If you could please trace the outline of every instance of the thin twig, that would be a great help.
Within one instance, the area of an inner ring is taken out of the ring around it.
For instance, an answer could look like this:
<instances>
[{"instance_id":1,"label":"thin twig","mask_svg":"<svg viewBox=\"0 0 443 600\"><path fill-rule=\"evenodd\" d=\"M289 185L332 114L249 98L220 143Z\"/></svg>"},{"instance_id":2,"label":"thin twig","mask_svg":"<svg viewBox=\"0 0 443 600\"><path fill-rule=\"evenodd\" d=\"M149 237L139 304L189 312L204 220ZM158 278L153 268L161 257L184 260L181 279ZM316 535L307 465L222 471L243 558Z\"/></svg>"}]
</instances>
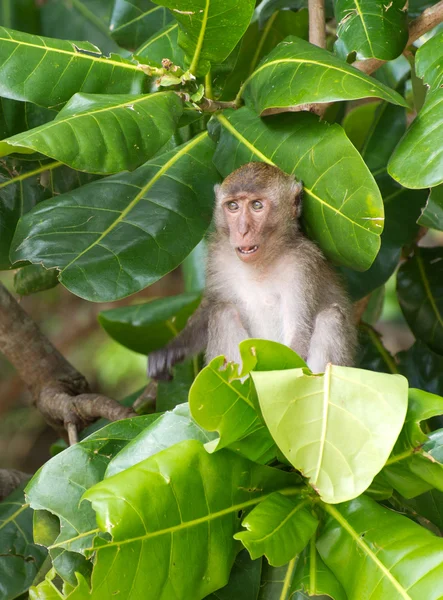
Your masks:
<instances>
[{"instance_id":1,"label":"thin twig","mask_svg":"<svg viewBox=\"0 0 443 600\"><path fill-rule=\"evenodd\" d=\"M71 446L77 444L78 442L78 432L75 424L73 423L67 423L66 426L66 430L68 434L69 445Z\"/></svg>"},{"instance_id":2,"label":"thin twig","mask_svg":"<svg viewBox=\"0 0 443 600\"><path fill-rule=\"evenodd\" d=\"M230 108L235 109L239 107L235 101L218 101L205 97L203 97L198 104L199 108L204 112L208 112L210 113Z\"/></svg>"}]
</instances>

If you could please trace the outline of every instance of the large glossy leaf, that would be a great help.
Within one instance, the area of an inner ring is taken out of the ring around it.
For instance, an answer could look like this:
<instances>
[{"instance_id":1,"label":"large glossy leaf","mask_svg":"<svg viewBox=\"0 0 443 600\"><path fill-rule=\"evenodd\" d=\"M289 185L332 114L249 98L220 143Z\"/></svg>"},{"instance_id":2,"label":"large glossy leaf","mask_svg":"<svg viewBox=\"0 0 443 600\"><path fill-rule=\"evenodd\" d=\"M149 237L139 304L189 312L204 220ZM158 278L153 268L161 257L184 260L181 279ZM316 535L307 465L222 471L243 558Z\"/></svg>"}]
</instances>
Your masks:
<instances>
[{"instance_id":1,"label":"large glossy leaf","mask_svg":"<svg viewBox=\"0 0 443 600\"><path fill-rule=\"evenodd\" d=\"M311 597L331 598L335 600L348 600L346 595L341 585L333 574L321 559L315 547L315 539L312 538L308 547L297 557L284 566L277 568L269 566L264 562L261 588L258 600L304 600Z\"/></svg>"},{"instance_id":2,"label":"large glossy leaf","mask_svg":"<svg viewBox=\"0 0 443 600\"><path fill-rule=\"evenodd\" d=\"M288 498L276 492L268 497L250 512L242 522L242 526L247 530L235 533L234 538L240 540L248 550L252 559L265 555L270 565L277 567L285 565L289 562L304 549L315 532L319 522L310 509L313 505L310 498L305 499L301 498L295 499Z\"/></svg>"},{"instance_id":3,"label":"large glossy leaf","mask_svg":"<svg viewBox=\"0 0 443 600\"><path fill-rule=\"evenodd\" d=\"M236 552L236 543L232 537L239 528L239 512L255 505L275 491L284 489L287 496L297 495L300 491L292 474L257 465L226 450L209 455L198 441L184 441L120 473L101 482L86 492L84 498L92 502L100 528L112 535L112 542L95 546L96 557L92 578L91 600L105 599L119 592L126 600L133 600L142 596L147 600L192 599L199 600L227 583ZM85 597L73 593L72 600ZM106 591L100 584L106 577ZM126 573L126 577L121 577L122 568ZM147 563L155 568L146 569Z\"/></svg>"},{"instance_id":4,"label":"large glossy leaf","mask_svg":"<svg viewBox=\"0 0 443 600\"><path fill-rule=\"evenodd\" d=\"M403 52L408 40L408 25L407 14L403 0L395 0L387 5L380 0L338 0L335 4L335 15L338 23L337 32L338 39L335 45L336 52L345 58L354 51L358 59L373 58L384 60L393 60Z\"/></svg>"},{"instance_id":5,"label":"large glossy leaf","mask_svg":"<svg viewBox=\"0 0 443 600\"><path fill-rule=\"evenodd\" d=\"M427 344L436 352L443 354L443 248L416 248L413 256L400 267L397 278L397 295L404 315L415 336Z\"/></svg>"},{"instance_id":6,"label":"large glossy leaf","mask_svg":"<svg viewBox=\"0 0 443 600\"><path fill-rule=\"evenodd\" d=\"M422 342L416 341L409 350L398 354L400 372L408 378L410 387L421 389L431 393L443 396L443 356L433 352Z\"/></svg>"},{"instance_id":7,"label":"large glossy leaf","mask_svg":"<svg viewBox=\"0 0 443 600\"><path fill-rule=\"evenodd\" d=\"M137 65L114 54L109 58L103 57L97 47L87 42L73 42L40 37L2 28L0 30L0 95L5 97L23 101L28 101L47 107L60 107L70 99L75 92L110 94L125 93L137 94L143 91L144 74Z\"/></svg>"},{"instance_id":8,"label":"large glossy leaf","mask_svg":"<svg viewBox=\"0 0 443 600\"><path fill-rule=\"evenodd\" d=\"M212 451L227 447L256 461L266 462L275 456L275 445L268 431L261 421L254 405L254 393L250 379L242 380L252 369L261 370L282 369L304 367L304 363L297 354L285 346L271 341L249 339L240 344L240 351L244 368L240 374L237 364L228 363L224 369L225 359L221 356L214 359L199 373L190 390L189 401L192 414L195 420L208 431L217 431L220 437L208 448Z\"/></svg>"},{"instance_id":9,"label":"large glossy leaf","mask_svg":"<svg viewBox=\"0 0 443 600\"><path fill-rule=\"evenodd\" d=\"M422 422L430 418L443 414L443 398L439 396L415 389L411 389L409 393L409 403L407 416L405 424L392 453L382 474L388 480L390 484L406 498L411 498L421 494L434 487L443 491L443 462L439 453L434 456L432 449L441 445L441 435L433 433L427 435L422 428Z\"/></svg>"},{"instance_id":10,"label":"large glossy leaf","mask_svg":"<svg viewBox=\"0 0 443 600\"><path fill-rule=\"evenodd\" d=\"M214 439L215 435L202 429L191 417L188 404L183 404L178 406L173 410L162 415L146 427L134 438L110 461L105 474L105 478L116 474L175 444L185 440L192 439L205 443Z\"/></svg>"},{"instance_id":11,"label":"large glossy leaf","mask_svg":"<svg viewBox=\"0 0 443 600\"><path fill-rule=\"evenodd\" d=\"M418 222L422 226L443 231L443 185L440 185L431 189L427 202L419 219Z\"/></svg>"},{"instance_id":12,"label":"large glossy leaf","mask_svg":"<svg viewBox=\"0 0 443 600\"><path fill-rule=\"evenodd\" d=\"M14 135L21 132L41 125L54 119L57 114L57 111L39 106L28 102L22 102L5 98L0 98L0 135L1 139Z\"/></svg>"},{"instance_id":13,"label":"large glossy leaf","mask_svg":"<svg viewBox=\"0 0 443 600\"><path fill-rule=\"evenodd\" d=\"M418 77L422 77L429 88L425 102L418 115L396 149L388 165L389 173L404 186L412 188L423 188L435 186L443 182L443 90L441 86L443 82L443 70L441 66L443 62L443 32L439 32L429 40L417 51L416 60L416 70Z\"/></svg>"},{"instance_id":14,"label":"large glossy leaf","mask_svg":"<svg viewBox=\"0 0 443 600\"><path fill-rule=\"evenodd\" d=\"M33 511L25 501L22 489L18 489L0 504L0 599L5 600L13 600L26 591L33 581L47 554L45 549L33 543L32 527Z\"/></svg>"},{"instance_id":15,"label":"large glossy leaf","mask_svg":"<svg viewBox=\"0 0 443 600\"><path fill-rule=\"evenodd\" d=\"M157 6L149 0L115 0L109 27L112 36L121 46L133 49L137 47L164 27L174 18L169 11L162 7Z\"/></svg>"},{"instance_id":16,"label":"large glossy leaf","mask_svg":"<svg viewBox=\"0 0 443 600\"><path fill-rule=\"evenodd\" d=\"M170 59L175 65L184 66L184 54L182 49L178 45L179 25L174 22L167 25L144 42L135 52L135 56L142 62L146 61L150 64L158 67L162 66L162 59Z\"/></svg>"},{"instance_id":17,"label":"large glossy leaf","mask_svg":"<svg viewBox=\"0 0 443 600\"><path fill-rule=\"evenodd\" d=\"M134 169L150 158L167 142L174 132L182 112L182 102L174 92L158 92L153 94L140 96L88 94L75 94L53 121L31 130L14 136L0 142L0 157L23 148L39 152L64 163L80 171L105 174Z\"/></svg>"},{"instance_id":18,"label":"large glossy leaf","mask_svg":"<svg viewBox=\"0 0 443 600\"><path fill-rule=\"evenodd\" d=\"M156 4L169 8L180 25L179 43L185 51L189 61L191 72L195 75L205 74L209 69L211 63L220 63L230 54L248 27L255 4L254 0L212 0L154 0Z\"/></svg>"},{"instance_id":19,"label":"large glossy leaf","mask_svg":"<svg viewBox=\"0 0 443 600\"><path fill-rule=\"evenodd\" d=\"M112 301L136 292L152 283L177 266L200 240L210 223L212 208L213 188L219 177L211 161L213 146L206 133L202 133L183 146L153 159L132 173L120 174L83 187L73 194L66 194L41 204L22 218L15 235L12 259L43 263L47 268L56 267L61 270L60 281L75 294L93 301Z\"/></svg>"},{"instance_id":20,"label":"large glossy leaf","mask_svg":"<svg viewBox=\"0 0 443 600\"><path fill-rule=\"evenodd\" d=\"M443 540L407 518L379 505L368 497L362 497L336 507L326 505L324 508L330 517L317 543L320 554L326 564L342 584L349 598L361 600L428 600L439 600L443 593Z\"/></svg>"},{"instance_id":21,"label":"large glossy leaf","mask_svg":"<svg viewBox=\"0 0 443 600\"><path fill-rule=\"evenodd\" d=\"M10 268L9 251L18 220L24 214L30 210L40 201L74 189L94 179L94 176L77 172L63 165L59 162L49 162L8 158L0 166L0 269Z\"/></svg>"},{"instance_id":22,"label":"large glossy leaf","mask_svg":"<svg viewBox=\"0 0 443 600\"><path fill-rule=\"evenodd\" d=\"M382 200L377 186L361 157L339 126L320 122L312 114L285 114L262 120L251 109L243 108L238 111L227 111L217 117L222 127L221 135L214 158L216 166L224 176L236 168L250 161L262 161L276 165L288 173L293 173L304 182L305 197L304 204L304 217L309 235L317 241L326 255L334 261L359 270L369 269L380 247L380 235L383 229L384 217Z\"/></svg>"},{"instance_id":23,"label":"large glossy leaf","mask_svg":"<svg viewBox=\"0 0 443 600\"><path fill-rule=\"evenodd\" d=\"M259 114L270 108L295 106L308 103L318 103L342 100L350 100L367 97L377 97L402 106L407 106L403 98L396 92L366 75L322 49L294 36L290 36L278 45L262 62L246 81L242 88L243 97L248 104L252 105Z\"/></svg>"},{"instance_id":24,"label":"large glossy leaf","mask_svg":"<svg viewBox=\"0 0 443 600\"><path fill-rule=\"evenodd\" d=\"M425 493L414 498L408 499L402 499L402 502L412 509L414 513L427 519L432 523L443 533L443 492L438 490L432 489Z\"/></svg>"},{"instance_id":25,"label":"large glossy leaf","mask_svg":"<svg viewBox=\"0 0 443 600\"><path fill-rule=\"evenodd\" d=\"M189 317L197 307L201 297L199 293L186 293L175 296L155 299L147 303L113 309L101 312L98 317L101 325L111 337L126 347L146 355L164 346L184 328Z\"/></svg>"},{"instance_id":26,"label":"large glossy leaf","mask_svg":"<svg viewBox=\"0 0 443 600\"><path fill-rule=\"evenodd\" d=\"M86 40L98 46L105 53L116 52L120 51L117 45L110 37L109 24L111 16L112 4L111 0L45 0L40 9L41 13L41 33L47 37L75 40Z\"/></svg>"},{"instance_id":27,"label":"large glossy leaf","mask_svg":"<svg viewBox=\"0 0 443 600\"><path fill-rule=\"evenodd\" d=\"M218 590L206 598L209 600L257 600L261 585L262 560L258 559L254 561L251 560L247 551L243 550L237 556L234 563L227 586Z\"/></svg>"},{"instance_id":28,"label":"large glossy leaf","mask_svg":"<svg viewBox=\"0 0 443 600\"><path fill-rule=\"evenodd\" d=\"M403 424L407 406L407 381L403 376L381 374L358 369L328 365L324 375L307 375L300 369L252 373L264 419L277 445L292 465L306 476L325 502L336 503L357 497L368 487L375 476L383 467L393 448Z\"/></svg>"}]
</instances>

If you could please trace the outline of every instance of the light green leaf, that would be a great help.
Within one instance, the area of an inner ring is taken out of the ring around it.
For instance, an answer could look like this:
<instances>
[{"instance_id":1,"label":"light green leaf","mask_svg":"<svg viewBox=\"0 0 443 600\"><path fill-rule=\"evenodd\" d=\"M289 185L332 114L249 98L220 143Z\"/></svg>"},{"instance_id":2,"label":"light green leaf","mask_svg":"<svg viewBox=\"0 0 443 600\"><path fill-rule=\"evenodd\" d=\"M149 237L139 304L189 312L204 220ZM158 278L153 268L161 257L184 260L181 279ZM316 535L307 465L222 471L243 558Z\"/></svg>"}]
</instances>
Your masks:
<instances>
[{"instance_id":1,"label":"light green leaf","mask_svg":"<svg viewBox=\"0 0 443 600\"><path fill-rule=\"evenodd\" d=\"M395 104L407 106L405 100L396 92L339 59L327 51L294 36L290 36L280 43L262 62L246 81L242 87L241 91L246 103L252 105L258 114L269 108L296 106L303 104L328 102L340 100L352 100L367 97L381 98Z\"/></svg>"},{"instance_id":2,"label":"light green leaf","mask_svg":"<svg viewBox=\"0 0 443 600\"><path fill-rule=\"evenodd\" d=\"M211 62L220 63L229 55L243 35L247 28L251 19L255 4L254 0L212 0L154 0L156 4L169 8L180 25L179 44L185 50L190 66L190 71L195 75L203 75L209 70Z\"/></svg>"},{"instance_id":3,"label":"light green leaf","mask_svg":"<svg viewBox=\"0 0 443 600\"><path fill-rule=\"evenodd\" d=\"M311 499L291 499L276 493L270 496L253 509L242 522L242 526L248 531L241 531L234 535L234 539L239 539L248 550L252 559L265 555L270 565L277 567L285 565L304 549L315 532L319 522L309 509L312 503Z\"/></svg>"},{"instance_id":4,"label":"light green leaf","mask_svg":"<svg viewBox=\"0 0 443 600\"><path fill-rule=\"evenodd\" d=\"M11 257L13 261L28 260L33 263L41 262L46 268L57 267L60 271L59 281L75 294L93 301L111 301L130 295L152 283L180 264L199 241L210 224L213 200L213 187L220 179L212 163L213 144L204 132L179 148L153 159L132 173L119 174L90 184L71 194L66 194L41 204L22 218L16 232Z\"/></svg>"},{"instance_id":5,"label":"light green leaf","mask_svg":"<svg viewBox=\"0 0 443 600\"><path fill-rule=\"evenodd\" d=\"M276 165L286 172L295 174L305 184L304 217L309 235L317 241L327 256L334 261L358 270L368 269L374 260L380 247L380 235L383 230L384 217L383 204L378 187L360 155L348 139L340 126L320 122L313 114L284 114L265 120L258 118L251 109L243 108L237 111L226 111L216 117L221 126L221 135L213 161L223 176L249 161L261 161Z\"/></svg>"},{"instance_id":6,"label":"light green leaf","mask_svg":"<svg viewBox=\"0 0 443 600\"><path fill-rule=\"evenodd\" d=\"M419 225L443 231L443 185L440 185L431 189L428 199L420 217L418 220Z\"/></svg>"},{"instance_id":7,"label":"light green leaf","mask_svg":"<svg viewBox=\"0 0 443 600\"><path fill-rule=\"evenodd\" d=\"M402 427L407 407L407 381L403 376L377 373L352 368L327 365L325 375L307 375L300 369L269 372L251 372L264 419L277 445L294 467L302 472L326 503L338 503L357 497L368 487L375 476L383 467L392 450Z\"/></svg>"},{"instance_id":8,"label":"light green leaf","mask_svg":"<svg viewBox=\"0 0 443 600\"><path fill-rule=\"evenodd\" d=\"M40 37L0 27L0 95L12 99L31 102L48 107L60 107L65 103L77 92L109 94L121 94L125 93L140 94L145 76L137 65L114 54L109 58L104 57L97 47L87 42L73 42Z\"/></svg>"},{"instance_id":9,"label":"light green leaf","mask_svg":"<svg viewBox=\"0 0 443 600\"><path fill-rule=\"evenodd\" d=\"M162 64L162 60L166 58L172 61L176 65L183 67L184 63L184 54L182 50L178 45L179 26L176 22L167 24L162 30L158 31L142 44L135 52L134 56L142 62L147 59L148 64L160 67Z\"/></svg>"},{"instance_id":10,"label":"light green leaf","mask_svg":"<svg viewBox=\"0 0 443 600\"><path fill-rule=\"evenodd\" d=\"M323 505L324 510L329 514L329 519L317 543L317 547L323 560L342 584L349 598L362 600L439 600L443 594L443 540L405 517L397 514L366 497L362 497L337 507Z\"/></svg>"},{"instance_id":11,"label":"light green leaf","mask_svg":"<svg viewBox=\"0 0 443 600\"><path fill-rule=\"evenodd\" d=\"M137 47L164 27L174 19L169 11L162 7L157 6L149 0L115 0L109 27L112 36L121 46L133 49Z\"/></svg>"},{"instance_id":12,"label":"light green leaf","mask_svg":"<svg viewBox=\"0 0 443 600\"><path fill-rule=\"evenodd\" d=\"M100 324L111 337L126 347L146 355L158 349L163 347L183 329L188 319L200 303L201 295L197 293L185 293L176 296L154 299L146 303L117 308L101 312L98 317Z\"/></svg>"},{"instance_id":13,"label":"light green leaf","mask_svg":"<svg viewBox=\"0 0 443 600\"><path fill-rule=\"evenodd\" d=\"M39 152L64 163L80 171L105 174L134 169L150 158L167 142L174 132L182 112L182 102L174 92L158 92L153 94L143 96L87 94L75 94L53 121L31 130L14 136L0 142L0 157L17 151L17 147Z\"/></svg>"},{"instance_id":14,"label":"light green leaf","mask_svg":"<svg viewBox=\"0 0 443 600\"><path fill-rule=\"evenodd\" d=\"M49 270L46 269L42 266L37 264L35 265L27 265L17 271L14 276L14 286L15 292L21 296L29 295L55 287L58 283L57 271L55 269Z\"/></svg>"},{"instance_id":15,"label":"light green leaf","mask_svg":"<svg viewBox=\"0 0 443 600\"><path fill-rule=\"evenodd\" d=\"M338 25L337 30L338 39L335 45L336 52L345 58L354 51L358 59L375 58L382 60L392 60L399 56L407 45L408 37L408 26L407 11L403 0L395 0L388 4L383 4L383 0L338 0L335 4L335 14Z\"/></svg>"},{"instance_id":16,"label":"light green leaf","mask_svg":"<svg viewBox=\"0 0 443 600\"><path fill-rule=\"evenodd\" d=\"M92 579L91 600L108 598L118 592L127 600L134 600L142 595L145 600L170 600L173 596L177 600L199 600L227 583L236 552L236 543L232 538L239 528L239 511L248 509L265 499L274 491L284 490L287 496L297 495L300 490L294 483L297 479L295 475L258 465L225 450L210 456L198 441L184 441L120 473L101 482L85 493L84 498L91 502L101 529L112 534L112 541L95 547L96 556ZM73 592L72 600L85 598ZM106 576L106 591L100 584ZM125 569L126 576L122 579L121 568ZM156 568L145 569L146 563Z\"/></svg>"},{"instance_id":17,"label":"light green leaf","mask_svg":"<svg viewBox=\"0 0 443 600\"><path fill-rule=\"evenodd\" d=\"M420 248L416 247L413 257L401 265L397 277L397 294L402 311L411 329L416 337L424 342L433 350L438 353L443 354L443 248Z\"/></svg>"}]
</instances>

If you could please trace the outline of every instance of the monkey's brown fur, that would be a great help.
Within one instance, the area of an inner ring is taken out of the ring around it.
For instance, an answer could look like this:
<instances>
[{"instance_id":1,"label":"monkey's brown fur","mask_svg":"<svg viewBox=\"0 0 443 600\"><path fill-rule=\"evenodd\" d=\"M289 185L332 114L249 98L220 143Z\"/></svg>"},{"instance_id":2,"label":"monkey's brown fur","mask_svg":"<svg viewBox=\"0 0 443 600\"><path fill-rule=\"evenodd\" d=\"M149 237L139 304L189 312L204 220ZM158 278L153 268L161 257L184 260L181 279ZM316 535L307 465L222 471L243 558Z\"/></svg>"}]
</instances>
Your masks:
<instances>
[{"instance_id":1,"label":"monkey's brown fur","mask_svg":"<svg viewBox=\"0 0 443 600\"><path fill-rule=\"evenodd\" d=\"M352 365L357 333L352 321L352 307L334 271L316 245L303 235L299 226L302 184L272 165L254 162L246 164L229 175L220 186L216 186L216 203L214 213L215 231L209 242L206 289L202 303L179 336L163 349L150 354L148 376L159 379L170 377L170 368L177 362L192 354L205 350L207 362L222 353L229 360L239 361L238 343L244 339L259 337L285 343L303 357L314 372L322 372L328 362L341 365Z\"/></svg>"}]
</instances>

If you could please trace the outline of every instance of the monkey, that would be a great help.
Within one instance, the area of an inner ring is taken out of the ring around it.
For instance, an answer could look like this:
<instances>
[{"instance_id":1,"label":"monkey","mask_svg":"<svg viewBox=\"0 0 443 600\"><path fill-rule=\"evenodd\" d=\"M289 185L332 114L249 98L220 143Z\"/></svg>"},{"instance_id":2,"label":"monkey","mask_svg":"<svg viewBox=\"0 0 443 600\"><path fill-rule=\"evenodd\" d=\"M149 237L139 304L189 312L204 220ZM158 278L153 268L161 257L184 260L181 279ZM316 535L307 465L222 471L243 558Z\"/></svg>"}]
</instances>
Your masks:
<instances>
[{"instance_id":1,"label":"monkey","mask_svg":"<svg viewBox=\"0 0 443 600\"><path fill-rule=\"evenodd\" d=\"M323 373L328 363L352 367L357 337L352 315L352 306L336 273L317 245L303 233L300 224L303 184L293 176L285 173L275 166L261 162L251 162L242 166L226 177L222 183L215 186L214 231L209 241L205 291L202 302L181 333L164 348L149 354L147 375L156 380L169 379L171 366L187 357L204 351L206 363L220 355L241 365L238 343L249 338L263 338L287 345L303 358L313 373Z\"/></svg>"}]
</instances>

